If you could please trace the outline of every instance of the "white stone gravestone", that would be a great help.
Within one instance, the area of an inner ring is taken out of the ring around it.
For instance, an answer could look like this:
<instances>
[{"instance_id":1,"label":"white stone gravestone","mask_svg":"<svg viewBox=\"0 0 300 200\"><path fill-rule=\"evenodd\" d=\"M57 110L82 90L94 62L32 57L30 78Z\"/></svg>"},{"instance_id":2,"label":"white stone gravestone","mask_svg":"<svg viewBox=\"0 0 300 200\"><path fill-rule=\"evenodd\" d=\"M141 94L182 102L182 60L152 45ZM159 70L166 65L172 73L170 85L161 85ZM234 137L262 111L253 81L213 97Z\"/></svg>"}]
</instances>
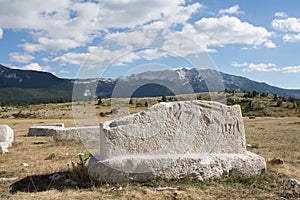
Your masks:
<instances>
[{"instance_id":1,"label":"white stone gravestone","mask_svg":"<svg viewBox=\"0 0 300 200\"><path fill-rule=\"evenodd\" d=\"M2 150L3 153L8 153L8 147L12 146L12 143L14 139L14 133L13 129L12 129L7 125L0 125L0 146Z\"/></svg>"},{"instance_id":2,"label":"white stone gravestone","mask_svg":"<svg viewBox=\"0 0 300 200\"><path fill-rule=\"evenodd\" d=\"M249 175L256 175L266 170L266 166L265 159L253 153L246 151L245 140L245 131L240 106L227 106L218 102L206 101L198 101L188 101L164 103L160 103L153 106L144 111L100 124L100 155L95 155L90 159L88 168L89 176L97 182L123 182L131 180L140 181L145 181L156 178L170 179L188 177L195 178L201 180L216 178L223 176L238 175L244 174Z\"/></svg>"}]
</instances>

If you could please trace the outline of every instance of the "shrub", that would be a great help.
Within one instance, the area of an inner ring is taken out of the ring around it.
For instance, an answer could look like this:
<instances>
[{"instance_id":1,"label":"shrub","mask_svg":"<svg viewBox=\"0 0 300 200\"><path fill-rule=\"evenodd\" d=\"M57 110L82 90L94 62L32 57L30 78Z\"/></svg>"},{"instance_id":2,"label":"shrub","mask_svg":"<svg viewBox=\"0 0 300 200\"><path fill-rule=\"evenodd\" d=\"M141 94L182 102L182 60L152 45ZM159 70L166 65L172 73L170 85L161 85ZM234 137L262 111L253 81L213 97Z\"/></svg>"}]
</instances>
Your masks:
<instances>
[{"instance_id":1,"label":"shrub","mask_svg":"<svg viewBox=\"0 0 300 200\"><path fill-rule=\"evenodd\" d=\"M282 99L277 99L276 107L277 105L277 107L281 107L283 102Z\"/></svg>"},{"instance_id":2,"label":"shrub","mask_svg":"<svg viewBox=\"0 0 300 200\"><path fill-rule=\"evenodd\" d=\"M100 116L103 117L107 116L106 115L104 112L100 112Z\"/></svg>"}]
</instances>

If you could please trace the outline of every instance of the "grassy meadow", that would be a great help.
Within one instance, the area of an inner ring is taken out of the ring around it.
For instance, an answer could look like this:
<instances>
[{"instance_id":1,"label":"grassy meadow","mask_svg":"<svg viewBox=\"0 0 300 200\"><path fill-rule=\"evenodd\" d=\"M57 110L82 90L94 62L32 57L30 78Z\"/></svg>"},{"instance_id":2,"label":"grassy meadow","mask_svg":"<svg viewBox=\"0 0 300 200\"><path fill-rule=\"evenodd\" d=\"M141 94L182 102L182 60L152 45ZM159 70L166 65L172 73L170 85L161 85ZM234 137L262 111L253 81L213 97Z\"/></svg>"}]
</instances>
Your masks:
<instances>
[{"instance_id":1,"label":"grassy meadow","mask_svg":"<svg viewBox=\"0 0 300 200\"><path fill-rule=\"evenodd\" d=\"M72 103L31 105L25 106L0 107L0 124L6 124L14 129L15 135L13 146L9 148L9 154L0 154L0 199L43 199L47 200L64 199L295 199L300 198L300 188L289 188L285 186L285 181L291 178L300 180L300 107L296 100L278 97L271 94L257 95L238 93L226 93L228 104L241 104L246 132L247 149L264 157L267 162L267 172L258 177L237 177L223 178L203 182L199 181L186 179L165 181L157 180L145 183L121 183L120 185L110 184L97 185L87 177L86 166L89 154L80 142L54 142L52 137L27 137L28 128L34 124L65 123L66 128L74 126L74 122L72 110ZM180 96L175 98L170 97L162 98L149 98L131 99L128 103L130 113L138 112L160 101L173 101L180 100ZM110 99L103 99L91 102L96 108L96 115L99 122L113 119ZM66 176L61 180L53 181L48 177L58 173ZM197 99L209 100L209 93L195 94ZM272 164L271 160L278 157L283 160L283 164ZM68 178L75 181L77 185L65 185L64 180ZM2 181L1 178L16 178L13 180ZM83 157L76 154L84 153Z\"/></svg>"}]
</instances>

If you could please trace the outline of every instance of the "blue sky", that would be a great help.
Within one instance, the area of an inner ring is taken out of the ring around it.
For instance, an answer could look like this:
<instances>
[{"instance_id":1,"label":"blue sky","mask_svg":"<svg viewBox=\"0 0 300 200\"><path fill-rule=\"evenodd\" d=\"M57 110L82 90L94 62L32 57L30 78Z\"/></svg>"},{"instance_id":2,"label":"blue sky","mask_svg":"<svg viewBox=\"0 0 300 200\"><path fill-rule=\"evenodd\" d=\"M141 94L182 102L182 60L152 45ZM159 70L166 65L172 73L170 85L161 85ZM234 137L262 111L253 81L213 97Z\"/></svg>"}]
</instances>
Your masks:
<instances>
[{"instance_id":1,"label":"blue sky","mask_svg":"<svg viewBox=\"0 0 300 200\"><path fill-rule=\"evenodd\" d=\"M100 1L60 0L30 0L26 1L12 0L0 0L0 63L11 68L40 70L50 72L62 78L91 77L110 77L134 73L149 69L156 70L185 67L214 68L230 74L239 75L258 81L285 88L300 89L300 44L300 0L266 0L262 1L252 0L231 1L213 0L196 1L190 0L104 0Z\"/></svg>"}]
</instances>

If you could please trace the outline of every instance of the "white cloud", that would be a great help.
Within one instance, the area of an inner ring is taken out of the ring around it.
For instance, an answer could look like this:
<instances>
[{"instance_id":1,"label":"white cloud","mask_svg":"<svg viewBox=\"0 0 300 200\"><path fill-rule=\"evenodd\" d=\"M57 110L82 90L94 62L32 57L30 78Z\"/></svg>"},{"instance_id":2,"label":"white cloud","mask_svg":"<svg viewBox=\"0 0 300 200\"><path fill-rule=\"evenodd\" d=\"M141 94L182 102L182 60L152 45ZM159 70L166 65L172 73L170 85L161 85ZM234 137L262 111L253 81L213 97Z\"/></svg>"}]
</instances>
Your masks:
<instances>
[{"instance_id":1,"label":"white cloud","mask_svg":"<svg viewBox=\"0 0 300 200\"><path fill-rule=\"evenodd\" d=\"M286 34L283 36L283 40L286 42L296 42L300 40L300 33L298 34Z\"/></svg>"},{"instance_id":2,"label":"white cloud","mask_svg":"<svg viewBox=\"0 0 300 200\"><path fill-rule=\"evenodd\" d=\"M58 71L63 74L69 74L70 72L71 71L63 70Z\"/></svg>"},{"instance_id":3,"label":"white cloud","mask_svg":"<svg viewBox=\"0 0 300 200\"><path fill-rule=\"evenodd\" d=\"M185 1L183 0L163 0L165 1L158 0L154 0L150 1L146 0L133 0L129 1L125 0L105 0L100 3L102 9L100 15L101 19L103 19L106 25L112 27L134 27L137 25L141 25L147 22L160 19L165 16L174 15L178 9Z\"/></svg>"},{"instance_id":4,"label":"white cloud","mask_svg":"<svg viewBox=\"0 0 300 200\"><path fill-rule=\"evenodd\" d=\"M195 42L179 33L170 31L163 31L151 29L143 29L131 32L109 34L106 39L99 47L93 46L88 47L86 53L66 53L50 60L53 62L59 63L61 65L71 64L78 65L82 64L89 67L104 66L111 64L120 66L141 59L148 60L152 60L167 56L167 55L174 56L184 56L205 51L199 48Z\"/></svg>"},{"instance_id":5,"label":"white cloud","mask_svg":"<svg viewBox=\"0 0 300 200\"><path fill-rule=\"evenodd\" d=\"M38 44L25 43L21 45L18 46L23 47L24 50L28 52L35 52L43 50L43 49L42 45Z\"/></svg>"},{"instance_id":6,"label":"white cloud","mask_svg":"<svg viewBox=\"0 0 300 200\"><path fill-rule=\"evenodd\" d=\"M283 19L276 19L272 21L272 26L279 31L286 32L300 32L300 18L299 18L289 17L291 18Z\"/></svg>"},{"instance_id":7,"label":"white cloud","mask_svg":"<svg viewBox=\"0 0 300 200\"><path fill-rule=\"evenodd\" d=\"M229 44L244 44L255 47L259 45L263 45L269 48L273 48L277 46L270 40L272 34L262 27L257 27L246 22L241 22L238 18L234 17L223 16L219 18L203 18L196 22L194 26L190 24L185 24L181 33L168 30L141 29L130 32L111 33L106 35L105 40L101 43L100 47L92 46L88 47L86 52L82 53L66 53L50 60L56 62L62 65L70 64L79 65L83 63L87 66L94 67L98 65L105 66L110 63L116 65L123 65L140 59L151 60L168 56L180 56L184 57L191 54L197 54L205 52L216 52L213 48L217 46L222 47Z\"/></svg>"},{"instance_id":8,"label":"white cloud","mask_svg":"<svg viewBox=\"0 0 300 200\"><path fill-rule=\"evenodd\" d=\"M55 51L66 50L72 48L83 46L93 41L93 38L102 37L104 32L112 28L133 28L158 21L163 21L165 25L170 26L176 23L182 23L189 19L191 14L195 12L201 5L197 3L190 5L186 5L184 0L155 0L151 1L145 0L104 0L99 2L63 0L43 1L36 0L26 1L10 0L12 1L0 1L0 27L4 29L25 29L30 30L35 41L25 41L23 45L24 50L32 52L44 50Z\"/></svg>"},{"instance_id":9,"label":"white cloud","mask_svg":"<svg viewBox=\"0 0 300 200\"><path fill-rule=\"evenodd\" d=\"M70 52L54 58L50 61L55 62L61 65L71 64L75 65L79 65L85 60L88 55L89 54L83 53L74 53Z\"/></svg>"},{"instance_id":10,"label":"white cloud","mask_svg":"<svg viewBox=\"0 0 300 200\"><path fill-rule=\"evenodd\" d=\"M232 14L240 14L245 12L241 11L239 5L235 4L237 5L234 5L231 7L227 9L221 9L218 11L219 15Z\"/></svg>"},{"instance_id":11,"label":"white cloud","mask_svg":"<svg viewBox=\"0 0 300 200\"><path fill-rule=\"evenodd\" d=\"M0 27L0 39L4 38L3 37L3 31Z\"/></svg>"},{"instance_id":12,"label":"white cloud","mask_svg":"<svg viewBox=\"0 0 300 200\"><path fill-rule=\"evenodd\" d=\"M276 17L280 17L285 18L289 16L284 12L277 12L273 15Z\"/></svg>"},{"instance_id":13,"label":"white cloud","mask_svg":"<svg viewBox=\"0 0 300 200\"><path fill-rule=\"evenodd\" d=\"M269 63L267 64L263 63L257 64L251 63L247 66L249 67L243 71L247 71L251 72L253 71L266 72L275 71L279 71L275 64Z\"/></svg>"},{"instance_id":14,"label":"white cloud","mask_svg":"<svg viewBox=\"0 0 300 200\"><path fill-rule=\"evenodd\" d=\"M105 42L109 43L114 41L115 42L119 45L124 46L130 46L137 45L148 46L152 44L154 40L157 35L157 30L147 29L145 30L140 30L129 32L120 32L108 34L106 36L107 41Z\"/></svg>"},{"instance_id":15,"label":"white cloud","mask_svg":"<svg viewBox=\"0 0 300 200\"><path fill-rule=\"evenodd\" d=\"M40 30L46 28L49 24L42 23L47 21L51 23L51 19L56 21L64 19L68 13L65 12L71 2L68 0L63 0L41 1L37 0L25 1L12 0L8 1L0 0L0 26L3 28L8 28L17 29L24 28L29 29Z\"/></svg>"},{"instance_id":16,"label":"white cloud","mask_svg":"<svg viewBox=\"0 0 300 200\"><path fill-rule=\"evenodd\" d=\"M101 46L97 47L95 46L91 46L87 49L87 53L73 53L75 52L66 53L60 56L56 57L50 61L55 62L63 66L64 65L68 64L77 65L83 65L86 67L93 68L98 66L101 64L102 67L105 67L107 65L112 62L121 62L121 58L122 60L123 58L124 62L128 62L132 61L133 57L130 55L130 51L126 51L126 49L121 49L113 50L107 49ZM124 54L129 57L127 57L127 58L123 56ZM113 61L117 59L119 58L119 60L117 61Z\"/></svg>"},{"instance_id":17,"label":"white cloud","mask_svg":"<svg viewBox=\"0 0 300 200\"><path fill-rule=\"evenodd\" d=\"M144 26L145 28L164 29L165 29L177 24L187 24L187 21L191 18L192 14L196 13L202 6L200 3L195 3L190 5L184 6L178 6L177 9L174 10L172 14L163 16L164 17L160 20L156 20L152 23L148 24Z\"/></svg>"},{"instance_id":18,"label":"white cloud","mask_svg":"<svg viewBox=\"0 0 300 200\"><path fill-rule=\"evenodd\" d=\"M31 62L31 59L32 61L35 57L29 54L17 52L13 52L9 54L10 60L10 61L15 62L23 63L27 63Z\"/></svg>"},{"instance_id":19,"label":"white cloud","mask_svg":"<svg viewBox=\"0 0 300 200\"><path fill-rule=\"evenodd\" d=\"M232 64L233 67L242 67L244 72L251 72L256 71L263 72L280 71L280 69L276 67L276 65L272 63L250 63L246 62L242 63L238 63L235 61L233 61Z\"/></svg>"},{"instance_id":20,"label":"white cloud","mask_svg":"<svg viewBox=\"0 0 300 200\"><path fill-rule=\"evenodd\" d=\"M159 49L154 49L155 48L151 49L146 49L139 52L137 54L139 57L147 60L153 60L161 57L169 55L168 54L168 52L163 51Z\"/></svg>"},{"instance_id":21,"label":"white cloud","mask_svg":"<svg viewBox=\"0 0 300 200\"><path fill-rule=\"evenodd\" d=\"M171 55L176 56L180 56L184 57L190 54L197 54L206 52L210 51L207 47L207 43L201 43L204 41L208 41L204 38L207 36L199 34L193 34L194 38L190 37L193 35L187 35L185 31L183 35L175 32L170 32L166 34L164 44L163 42L162 49L166 51ZM192 39L197 38L199 40L194 40Z\"/></svg>"},{"instance_id":22,"label":"white cloud","mask_svg":"<svg viewBox=\"0 0 300 200\"><path fill-rule=\"evenodd\" d=\"M249 65L247 62L242 63L238 63L235 61L233 61L232 64L233 67L245 67Z\"/></svg>"},{"instance_id":23,"label":"white cloud","mask_svg":"<svg viewBox=\"0 0 300 200\"><path fill-rule=\"evenodd\" d=\"M291 66L283 67L281 70L284 72L295 73L299 73L300 71L300 65L296 66Z\"/></svg>"},{"instance_id":24,"label":"white cloud","mask_svg":"<svg viewBox=\"0 0 300 200\"><path fill-rule=\"evenodd\" d=\"M264 47L271 48L276 48L277 46L275 43L270 40L268 40L264 45L266 46Z\"/></svg>"},{"instance_id":25,"label":"white cloud","mask_svg":"<svg viewBox=\"0 0 300 200\"><path fill-rule=\"evenodd\" d=\"M77 40L67 39L51 39L44 37L40 37L42 38L38 38L38 41L41 46L46 50L51 50L49 51L55 52L61 50L67 50L71 48L75 48L80 46L84 44L81 44L76 41Z\"/></svg>"},{"instance_id":26,"label":"white cloud","mask_svg":"<svg viewBox=\"0 0 300 200\"><path fill-rule=\"evenodd\" d=\"M281 19L276 19L272 21L272 26L277 30L286 34L283 34L283 40L286 42L296 42L300 40L300 18L290 17L291 18Z\"/></svg>"},{"instance_id":27,"label":"white cloud","mask_svg":"<svg viewBox=\"0 0 300 200\"><path fill-rule=\"evenodd\" d=\"M251 24L247 22L243 22L239 19L235 17L223 16L219 18L203 18L196 22L194 26L187 26L183 29L183 33L196 41L200 44L203 44L209 47L213 46L217 46L222 47L228 44L243 44L253 46L263 45L269 48L274 48L276 45L270 40L272 33L267 31L264 27L258 27Z\"/></svg>"},{"instance_id":28,"label":"white cloud","mask_svg":"<svg viewBox=\"0 0 300 200\"><path fill-rule=\"evenodd\" d=\"M129 51L126 49L111 50L100 47L91 46L86 53L67 53L57 57L53 58L51 61L59 64L63 66L67 64L78 65L82 65L86 67L93 68L101 66L104 67L109 64L116 66L122 66L126 63L131 63L136 60L141 59L151 60L160 57L164 54L156 49L143 49L137 52Z\"/></svg>"},{"instance_id":29,"label":"white cloud","mask_svg":"<svg viewBox=\"0 0 300 200\"><path fill-rule=\"evenodd\" d=\"M238 63L235 61L233 61L232 64L233 67L242 67L244 72L251 72L255 71L262 72L282 72L295 73L299 73L300 71L300 65L294 66L288 66L280 68L275 65L276 64L270 63L259 63L257 64L245 62L243 63Z\"/></svg>"},{"instance_id":30,"label":"white cloud","mask_svg":"<svg viewBox=\"0 0 300 200\"><path fill-rule=\"evenodd\" d=\"M41 66L37 63L33 63L26 65L22 67L13 67L15 68L23 70L28 70L41 71L46 72L50 70L51 68L48 66Z\"/></svg>"}]
</instances>

